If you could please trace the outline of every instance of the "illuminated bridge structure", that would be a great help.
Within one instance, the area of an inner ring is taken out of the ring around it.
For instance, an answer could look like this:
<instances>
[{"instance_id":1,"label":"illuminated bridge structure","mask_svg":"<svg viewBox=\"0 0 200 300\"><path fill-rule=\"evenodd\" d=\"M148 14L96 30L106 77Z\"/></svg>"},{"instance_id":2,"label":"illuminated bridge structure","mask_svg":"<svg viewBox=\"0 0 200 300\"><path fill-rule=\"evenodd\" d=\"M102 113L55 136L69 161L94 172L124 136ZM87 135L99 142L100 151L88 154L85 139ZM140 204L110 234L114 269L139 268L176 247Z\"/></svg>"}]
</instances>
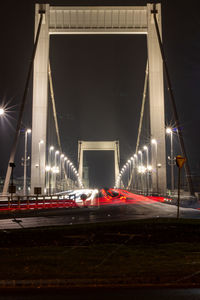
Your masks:
<instances>
[{"instance_id":1,"label":"illuminated bridge structure","mask_svg":"<svg viewBox=\"0 0 200 300\"><path fill-rule=\"evenodd\" d=\"M148 75L149 97L150 141L151 148L139 150L139 139L135 150L133 149L133 155L122 168L120 172L119 167L119 148L115 148L115 183L116 187L124 187L133 188L141 191L146 181L146 189L151 189L151 193L156 193L165 194L167 186L166 181L166 157L164 95L163 72L163 59L161 53L157 29L162 37L161 20L161 4L151 4L149 3L145 6L120 6L104 7L98 6L86 7L52 6L48 4L36 4L35 9L35 37L41 20L41 15L43 17L34 61L33 82L32 127L31 177L31 189L33 193L35 187L41 187L42 195L48 190L46 185L50 180L50 174L47 169L48 156L52 154L47 151L47 122L48 76L50 72L49 65L49 47L51 35L78 34L91 34L95 35L102 34L138 34L146 35L148 60L147 63L146 76ZM79 152L78 165L73 170L75 177L72 181L77 186L82 186L82 161L83 147ZM147 178L144 180L142 176L144 164L144 155L146 155L145 161ZM127 168L129 173L127 182L125 185L123 177ZM60 158L60 166L64 165L65 156ZM146 78L143 99L146 96L147 78ZM81 146L91 145L92 141L86 141ZM64 180L69 176L68 172L65 176L60 175ZM140 175L137 175L139 169ZM68 187L72 186L68 183Z\"/></svg>"},{"instance_id":2,"label":"illuminated bridge structure","mask_svg":"<svg viewBox=\"0 0 200 300\"><path fill-rule=\"evenodd\" d=\"M47 95L49 51L50 35L67 34L143 34L147 35L148 62L149 66L149 84L150 106L150 120L151 136L160 142L157 151L157 159L161 165L160 171L159 182L160 192L165 193L166 189L166 166L165 143L164 97L163 88L163 66L152 13L153 7L152 3L142 7L55 7L48 4L40 5L36 3L35 20L35 33L37 30L41 10L44 14L34 65L33 103L32 122L32 153L31 176L31 184L32 188L40 185L44 191L45 185L46 145L47 117ZM38 165L38 144L42 139L45 143L41 149L40 158L41 174L40 178L38 175L39 170L34 166ZM156 7L157 11L157 18L160 30L161 32L161 7L159 3ZM156 190L156 178L155 173L152 173L152 184L153 190ZM155 167L155 155L152 159L153 166Z\"/></svg>"}]
</instances>

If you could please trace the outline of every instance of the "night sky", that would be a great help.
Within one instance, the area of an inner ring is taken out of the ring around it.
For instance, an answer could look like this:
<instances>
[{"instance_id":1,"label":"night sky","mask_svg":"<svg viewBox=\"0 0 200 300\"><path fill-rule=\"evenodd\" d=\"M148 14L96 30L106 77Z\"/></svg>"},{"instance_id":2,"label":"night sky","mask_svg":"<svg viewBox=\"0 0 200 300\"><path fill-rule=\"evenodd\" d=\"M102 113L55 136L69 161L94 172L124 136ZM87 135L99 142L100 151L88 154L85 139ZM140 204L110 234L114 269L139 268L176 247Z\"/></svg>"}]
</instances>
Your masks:
<instances>
[{"instance_id":1,"label":"night sky","mask_svg":"<svg viewBox=\"0 0 200 300\"><path fill-rule=\"evenodd\" d=\"M112 140L119 139L120 143L121 164L125 162L128 157L134 153L139 119L139 115L143 89L145 68L147 56L146 37L142 35L64 35L62 36L52 36L50 46L50 57L59 125L63 150L75 163L77 159L77 143L79 139L86 140ZM175 97L192 171L199 172L200 162L199 152L200 142L199 134L200 122L200 30L200 22L198 6L198 1L187 2L171 0L162 2L163 42ZM0 120L1 143L0 170L0 176L4 176L5 174L19 109L19 104L22 97L33 45L34 23L34 4L41 1L17 1L11 0L1 4L1 16L0 20L1 32L0 63L0 105L7 105L7 119ZM98 153L92 158L88 158L88 164L93 165L98 158L99 179L107 172L107 183L112 184L113 171L109 171L113 166L113 161L108 153L105 157ZM47 1L52 5L111 5L145 5L146 1L75 1ZM31 127L32 80L31 82L23 121L24 127ZM23 146L24 136L22 131L18 148L16 176L23 175L23 169L19 163L23 154ZM169 97L165 90L166 114L166 125L173 124L172 112L169 106ZM91 167L91 174L95 169Z\"/></svg>"}]
</instances>

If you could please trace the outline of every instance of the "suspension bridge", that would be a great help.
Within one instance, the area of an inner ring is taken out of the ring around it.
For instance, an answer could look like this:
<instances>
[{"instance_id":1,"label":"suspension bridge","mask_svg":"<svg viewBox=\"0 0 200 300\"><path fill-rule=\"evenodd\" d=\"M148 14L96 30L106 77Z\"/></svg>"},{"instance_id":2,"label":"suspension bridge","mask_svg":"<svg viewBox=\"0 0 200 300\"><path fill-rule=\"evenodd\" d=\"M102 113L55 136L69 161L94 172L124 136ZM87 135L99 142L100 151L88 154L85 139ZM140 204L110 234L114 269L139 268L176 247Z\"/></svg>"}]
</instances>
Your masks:
<instances>
[{"instance_id":1,"label":"suspension bridge","mask_svg":"<svg viewBox=\"0 0 200 300\"><path fill-rule=\"evenodd\" d=\"M131 190L136 194L155 195L166 195L169 186L172 193L174 192L174 166L173 135L176 135L179 141L181 154L186 158L185 170L189 193L194 194L189 167L174 97L162 42L161 9L161 4L149 4L145 6L87 7L52 6L48 4L35 4L35 37L31 59L20 110L14 139L7 170L3 191L3 195L15 194L12 177L15 164L15 157L31 76L33 71L32 131L26 131L25 138L24 177L23 196L32 195L48 196L49 206L55 199L51 196L61 194L65 191L88 188L84 174L83 159L85 151L112 151L114 155L114 190L123 189ZM138 126L137 142L125 164L121 165L120 152L120 140L102 140L98 141L92 140L79 140L77 145L78 151L77 161L72 161L62 147L56 108L56 100L49 56L50 35L64 35L75 34L91 34L95 35L106 34L141 34L146 36L147 44L147 61L144 73L144 84L141 102L140 119ZM169 158L171 169L170 181L168 184L166 173L167 166L166 139L165 104L164 93L164 71L170 100L169 104L172 110L176 132L171 128L167 128L167 133L171 138L171 150ZM28 156L26 146L29 133L31 133L32 138L31 155L31 192L27 191L26 173ZM51 110L54 126L55 144L51 143L53 132L49 133L48 128L49 110ZM145 137L143 131L145 115L148 116L148 132L145 127ZM50 93L51 103L48 103L48 85Z\"/></svg>"}]
</instances>

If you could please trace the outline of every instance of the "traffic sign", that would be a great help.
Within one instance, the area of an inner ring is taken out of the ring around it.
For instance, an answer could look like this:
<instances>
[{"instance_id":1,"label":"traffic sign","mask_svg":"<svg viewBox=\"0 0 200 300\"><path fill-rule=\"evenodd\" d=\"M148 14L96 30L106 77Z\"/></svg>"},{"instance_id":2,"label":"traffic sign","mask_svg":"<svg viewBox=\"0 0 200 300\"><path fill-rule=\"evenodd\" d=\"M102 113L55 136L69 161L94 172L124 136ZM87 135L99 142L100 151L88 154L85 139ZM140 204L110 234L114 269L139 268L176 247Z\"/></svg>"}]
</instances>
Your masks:
<instances>
[{"instance_id":1,"label":"traffic sign","mask_svg":"<svg viewBox=\"0 0 200 300\"><path fill-rule=\"evenodd\" d=\"M182 168L186 160L186 158L180 155L177 155L176 158L176 163L179 168Z\"/></svg>"}]
</instances>

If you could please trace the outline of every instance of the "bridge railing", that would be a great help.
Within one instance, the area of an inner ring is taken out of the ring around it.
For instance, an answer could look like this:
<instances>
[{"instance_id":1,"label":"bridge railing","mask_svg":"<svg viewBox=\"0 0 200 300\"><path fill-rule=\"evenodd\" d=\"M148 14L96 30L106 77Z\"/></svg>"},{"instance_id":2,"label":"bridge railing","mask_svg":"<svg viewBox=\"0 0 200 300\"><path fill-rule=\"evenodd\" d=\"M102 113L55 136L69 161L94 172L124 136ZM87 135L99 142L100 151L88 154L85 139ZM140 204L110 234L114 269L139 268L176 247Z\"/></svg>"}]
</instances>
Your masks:
<instances>
[{"instance_id":1,"label":"bridge railing","mask_svg":"<svg viewBox=\"0 0 200 300\"><path fill-rule=\"evenodd\" d=\"M70 207L76 207L78 206L74 198L65 197L57 195L43 196L45 195L38 196L32 195L34 196L18 196L14 195L12 196L0 196L0 211L11 210L18 210L46 208Z\"/></svg>"}]
</instances>

